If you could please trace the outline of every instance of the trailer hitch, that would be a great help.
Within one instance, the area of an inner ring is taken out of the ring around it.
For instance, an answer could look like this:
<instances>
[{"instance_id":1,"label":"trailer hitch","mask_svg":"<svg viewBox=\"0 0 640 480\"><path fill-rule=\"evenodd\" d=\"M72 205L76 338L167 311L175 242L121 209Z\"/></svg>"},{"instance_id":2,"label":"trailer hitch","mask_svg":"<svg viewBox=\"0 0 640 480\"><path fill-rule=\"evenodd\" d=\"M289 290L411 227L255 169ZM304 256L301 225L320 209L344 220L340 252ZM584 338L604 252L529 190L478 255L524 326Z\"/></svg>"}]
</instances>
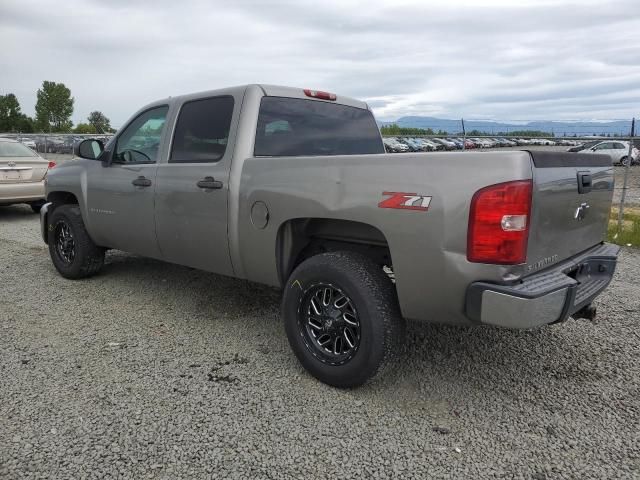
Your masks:
<instances>
[{"instance_id":1,"label":"trailer hitch","mask_svg":"<svg viewBox=\"0 0 640 480\"><path fill-rule=\"evenodd\" d=\"M595 320L597 313L596 307L591 304L588 304L573 314L572 316L574 319L578 319L583 318L591 321Z\"/></svg>"}]
</instances>

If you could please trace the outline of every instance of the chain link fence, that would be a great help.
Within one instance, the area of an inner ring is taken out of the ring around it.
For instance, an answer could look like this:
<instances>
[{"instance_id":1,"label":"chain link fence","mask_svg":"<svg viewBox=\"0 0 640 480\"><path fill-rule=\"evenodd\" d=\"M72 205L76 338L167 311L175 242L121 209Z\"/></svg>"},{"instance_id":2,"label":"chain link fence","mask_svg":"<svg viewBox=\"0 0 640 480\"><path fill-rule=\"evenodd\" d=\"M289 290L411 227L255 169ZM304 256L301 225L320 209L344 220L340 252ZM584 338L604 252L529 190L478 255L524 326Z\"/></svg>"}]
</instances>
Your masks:
<instances>
[{"instance_id":1,"label":"chain link fence","mask_svg":"<svg viewBox=\"0 0 640 480\"><path fill-rule=\"evenodd\" d=\"M101 139L105 142L113 136L109 134L31 134L9 133L0 133L0 138L8 138L17 140L36 151L45 158L49 158L58 155L65 155L71 157L73 154L73 148L74 144L84 139L91 138Z\"/></svg>"},{"instance_id":2,"label":"chain link fence","mask_svg":"<svg viewBox=\"0 0 640 480\"><path fill-rule=\"evenodd\" d=\"M617 132L595 136L564 135L543 137L515 136L509 134L483 135L467 135L463 133L450 134L442 132L433 135L415 134L382 135L388 152L402 153L412 151L424 152L450 150L475 151L481 150L485 151L517 149L567 151L575 151L586 145L590 148L595 144L601 142L619 143L629 147L629 142L640 150L640 139L629 135L624 136ZM640 165L640 158L636 158L637 152L633 150L633 160L629 166L619 165L615 167L615 184L609 236L622 243L640 246ZM0 133L0 137L15 139L35 150L43 157L60 163L72 158L74 144L86 138L98 138L106 142L113 136L102 134L36 134Z\"/></svg>"}]
</instances>

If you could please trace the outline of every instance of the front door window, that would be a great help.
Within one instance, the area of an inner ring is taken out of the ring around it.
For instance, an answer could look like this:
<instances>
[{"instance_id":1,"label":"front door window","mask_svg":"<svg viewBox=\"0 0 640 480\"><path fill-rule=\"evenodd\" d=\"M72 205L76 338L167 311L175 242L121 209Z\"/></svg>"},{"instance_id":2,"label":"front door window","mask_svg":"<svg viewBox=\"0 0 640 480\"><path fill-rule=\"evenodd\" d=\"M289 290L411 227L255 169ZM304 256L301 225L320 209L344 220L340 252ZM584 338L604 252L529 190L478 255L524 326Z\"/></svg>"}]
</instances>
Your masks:
<instances>
[{"instance_id":1,"label":"front door window","mask_svg":"<svg viewBox=\"0 0 640 480\"><path fill-rule=\"evenodd\" d=\"M154 108L142 113L128 125L122 133L118 136L113 161L114 163L133 164L156 163L159 150L161 136L165 123L168 110L168 105Z\"/></svg>"}]
</instances>

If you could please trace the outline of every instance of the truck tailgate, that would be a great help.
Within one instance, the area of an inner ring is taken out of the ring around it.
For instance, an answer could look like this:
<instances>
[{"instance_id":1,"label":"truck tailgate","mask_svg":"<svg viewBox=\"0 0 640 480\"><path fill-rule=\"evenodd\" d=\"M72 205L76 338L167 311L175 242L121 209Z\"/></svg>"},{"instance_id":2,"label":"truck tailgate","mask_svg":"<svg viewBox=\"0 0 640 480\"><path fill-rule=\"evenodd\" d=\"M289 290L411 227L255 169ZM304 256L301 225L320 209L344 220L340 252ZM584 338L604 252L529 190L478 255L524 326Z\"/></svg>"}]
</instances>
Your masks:
<instances>
[{"instance_id":1,"label":"truck tailgate","mask_svg":"<svg viewBox=\"0 0 640 480\"><path fill-rule=\"evenodd\" d=\"M525 274L531 273L575 255L601 242L605 239L610 212L614 182L612 162L609 156L563 152L553 152L531 151L534 186L526 269Z\"/></svg>"}]
</instances>

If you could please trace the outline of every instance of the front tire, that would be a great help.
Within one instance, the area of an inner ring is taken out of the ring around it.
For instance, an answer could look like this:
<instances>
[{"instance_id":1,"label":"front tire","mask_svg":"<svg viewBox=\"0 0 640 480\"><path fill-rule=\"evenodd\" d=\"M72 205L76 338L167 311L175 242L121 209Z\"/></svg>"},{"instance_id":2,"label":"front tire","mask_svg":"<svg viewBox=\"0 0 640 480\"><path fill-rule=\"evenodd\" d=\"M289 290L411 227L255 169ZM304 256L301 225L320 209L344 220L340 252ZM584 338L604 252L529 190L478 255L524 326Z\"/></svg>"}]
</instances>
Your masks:
<instances>
[{"instance_id":1,"label":"front tire","mask_svg":"<svg viewBox=\"0 0 640 480\"><path fill-rule=\"evenodd\" d=\"M304 368L312 375L324 383L341 388L355 387L363 384L378 373L382 368L393 364L403 347L405 324L400 312L394 286L382 269L367 257L354 252L331 252L314 256L301 263L290 276L285 288L282 306L285 329L291 348Z\"/></svg>"},{"instance_id":2,"label":"front tire","mask_svg":"<svg viewBox=\"0 0 640 480\"><path fill-rule=\"evenodd\" d=\"M47 235L50 255L54 266L63 277L70 279L79 279L96 274L104 265L105 250L94 244L85 228L78 205L63 205L54 209L49 222Z\"/></svg>"}]
</instances>

